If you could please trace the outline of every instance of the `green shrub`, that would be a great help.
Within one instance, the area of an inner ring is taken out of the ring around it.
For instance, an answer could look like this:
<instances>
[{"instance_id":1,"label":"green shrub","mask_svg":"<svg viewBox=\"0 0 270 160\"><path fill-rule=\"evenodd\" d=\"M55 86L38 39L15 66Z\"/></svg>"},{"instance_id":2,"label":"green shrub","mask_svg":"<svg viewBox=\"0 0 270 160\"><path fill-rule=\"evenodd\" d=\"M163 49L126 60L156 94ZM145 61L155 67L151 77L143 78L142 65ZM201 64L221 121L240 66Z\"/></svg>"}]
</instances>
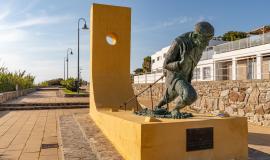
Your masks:
<instances>
[{"instance_id":1,"label":"green shrub","mask_svg":"<svg viewBox=\"0 0 270 160\"><path fill-rule=\"evenodd\" d=\"M61 85L67 89L74 92L77 90L76 85L76 80L74 78L70 78L66 80L62 80L61 83Z\"/></svg>"},{"instance_id":2,"label":"green shrub","mask_svg":"<svg viewBox=\"0 0 270 160\"><path fill-rule=\"evenodd\" d=\"M48 87L49 85L47 81L45 81L40 83L37 85L40 87Z\"/></svg>"},{"instance_id":3,"label":"green shrub","mask_svg":"<svg viewBox=\"0 0 270 160\"><path fill-rule=\"evenodd\" d=\"M61 82L62 81L64 80L61 78L56 78L58 79L53 79L45 81L42 82L38 84L38 86L43 87L57 86L61 86L62 85Z\"/></svg>"},{"instance_id":4,"label":"green shrub","mask_svg":"<svg viewBox=\"0 0 270 160\"><path fill-rule=\"evenodd\" d=\"M1 67L0 68L0 92L16 91L16 86L17 84L19 89L23 89L32 88L34 85L34 79L35 77L29 74L27 74L27 76L25 71L21 71L15 72L13 73L8 71L7 68Z\"/></svg>"},{"instance_id":5,"label":"green shrub","mask_svg":"<svg viewBox=\"0 0 270 160\"><path fill-rule=\"evenodd\" d=\"M56 78L58 79L54 79L46 81L48 84L48 86L60 86L61 85L61 81L64 79L61 78Z\"/></svg>"}]
</instances>

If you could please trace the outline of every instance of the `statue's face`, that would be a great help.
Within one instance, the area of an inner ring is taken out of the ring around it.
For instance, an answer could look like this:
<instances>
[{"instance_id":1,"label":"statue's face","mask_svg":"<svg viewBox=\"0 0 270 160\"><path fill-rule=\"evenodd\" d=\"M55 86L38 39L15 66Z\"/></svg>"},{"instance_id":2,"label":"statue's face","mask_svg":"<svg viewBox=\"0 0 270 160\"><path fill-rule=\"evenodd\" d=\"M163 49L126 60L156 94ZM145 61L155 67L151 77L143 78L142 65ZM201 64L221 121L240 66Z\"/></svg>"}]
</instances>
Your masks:
<instances>
[{"instance_id":1,"label":"statue's face","mask_svg":"<svg viewBox=\"0 0 270 160\"><path fill-rule=\"evenodd\" d=\"M214 36L210 36L205 34L197 33L195 31L195 42L199 45L207 46L209 42L213 37Z\"/></svg>"},{"instance_id":2,"label":"statue's face","mask_svg":"<svg viewBox=\"0 0 270 160\"><path fill-rule=\"evenodd\" d=\"M202 35L203 39L204 40L208 42L214 37L210 35Z\"/></svg>"}]
</instances>

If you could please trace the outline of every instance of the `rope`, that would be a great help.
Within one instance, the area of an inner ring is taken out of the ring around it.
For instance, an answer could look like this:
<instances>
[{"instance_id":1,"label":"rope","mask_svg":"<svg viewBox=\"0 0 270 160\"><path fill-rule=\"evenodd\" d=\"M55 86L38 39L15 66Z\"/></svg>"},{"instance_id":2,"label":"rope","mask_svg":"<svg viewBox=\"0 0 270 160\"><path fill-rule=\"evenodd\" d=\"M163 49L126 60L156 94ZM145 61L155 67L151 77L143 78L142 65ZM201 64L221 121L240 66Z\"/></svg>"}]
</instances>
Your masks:
<instances>
[{"instance_id":1,"label":"rope","mask_svg":"<svg viewBox=\"0 0 270 160\"><path fill-rule=\"evenodd\" d=\"M125 108L126 111L126 108L127 104L128 104L136 98L137 101L137 97L138 97L142 94L149 89L150 89L159 81L165 77L163 74L160 78L151 84L146 88L136 95L128 99L127 101L123 102L123 104ZM153 107L153 101L152 103L152 109ZM123 105L120 105L120 109L122 106ZM152 91L151 94L152 96ZM137 109L138 111L138 106Z\"/></svg>"}]
</instances>

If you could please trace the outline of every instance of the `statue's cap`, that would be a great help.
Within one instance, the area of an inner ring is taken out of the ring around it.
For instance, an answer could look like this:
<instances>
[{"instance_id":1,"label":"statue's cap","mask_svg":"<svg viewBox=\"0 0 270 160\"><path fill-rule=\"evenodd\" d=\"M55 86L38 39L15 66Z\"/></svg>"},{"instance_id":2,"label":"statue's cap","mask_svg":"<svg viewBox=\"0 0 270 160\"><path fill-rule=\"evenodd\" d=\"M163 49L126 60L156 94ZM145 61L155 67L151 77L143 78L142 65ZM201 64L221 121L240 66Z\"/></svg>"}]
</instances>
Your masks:
<instances>
[{"instance_id":1,"label":"statue's cap","mask_svg":"<svg viewBox=\"0 0 270 160\"><path fill-rule=\"evenodd\" d=\"M209 22L203 21L202 22L198 22L195 26L195 32L211 37L214 36L214 28Z\"/></svg>"}]
</instances>

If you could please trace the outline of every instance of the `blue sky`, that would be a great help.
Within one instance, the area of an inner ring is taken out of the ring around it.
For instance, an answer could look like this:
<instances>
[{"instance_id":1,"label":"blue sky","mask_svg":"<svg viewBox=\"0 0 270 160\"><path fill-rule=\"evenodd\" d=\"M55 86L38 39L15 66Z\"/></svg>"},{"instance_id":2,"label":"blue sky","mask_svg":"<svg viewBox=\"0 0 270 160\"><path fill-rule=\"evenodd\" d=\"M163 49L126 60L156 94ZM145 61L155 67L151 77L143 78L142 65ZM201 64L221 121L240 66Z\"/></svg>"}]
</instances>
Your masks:
<instances>
[{"instance_id":1,"label":"blue sky","mask_svg":"<svg viewBox=\"0 0 270 160\"><path fill-rule=\"evenodd\" d=\"M269 11L270 1L266 0L260 0L256 1L248 0L223 0L218 1L212 0L206 0L202 1L194 0L167 0L95 0L12 0L0 0L0 64L3 64L12 71L17 70L24 70L36 76L36 82L59 77L63 77L63 59L66 53L67 48L73 48L75 55L70 56L70 76L76 76L77 58L77 20L81 17L85 17L89 25L89 10L92 2L128 6L132 8L131 71L141 66L144 57L152 54L156 51L170 44L175 37L185 32L192 30L195 23L204 20L211 22L214 26L216 30L216 36L220 35L229 30L246 31L265 25L270 24ZM89 78L89 36L91 31L81 31L81 58L82 78L88 80Z\"/></svg>"}]
</instances>

